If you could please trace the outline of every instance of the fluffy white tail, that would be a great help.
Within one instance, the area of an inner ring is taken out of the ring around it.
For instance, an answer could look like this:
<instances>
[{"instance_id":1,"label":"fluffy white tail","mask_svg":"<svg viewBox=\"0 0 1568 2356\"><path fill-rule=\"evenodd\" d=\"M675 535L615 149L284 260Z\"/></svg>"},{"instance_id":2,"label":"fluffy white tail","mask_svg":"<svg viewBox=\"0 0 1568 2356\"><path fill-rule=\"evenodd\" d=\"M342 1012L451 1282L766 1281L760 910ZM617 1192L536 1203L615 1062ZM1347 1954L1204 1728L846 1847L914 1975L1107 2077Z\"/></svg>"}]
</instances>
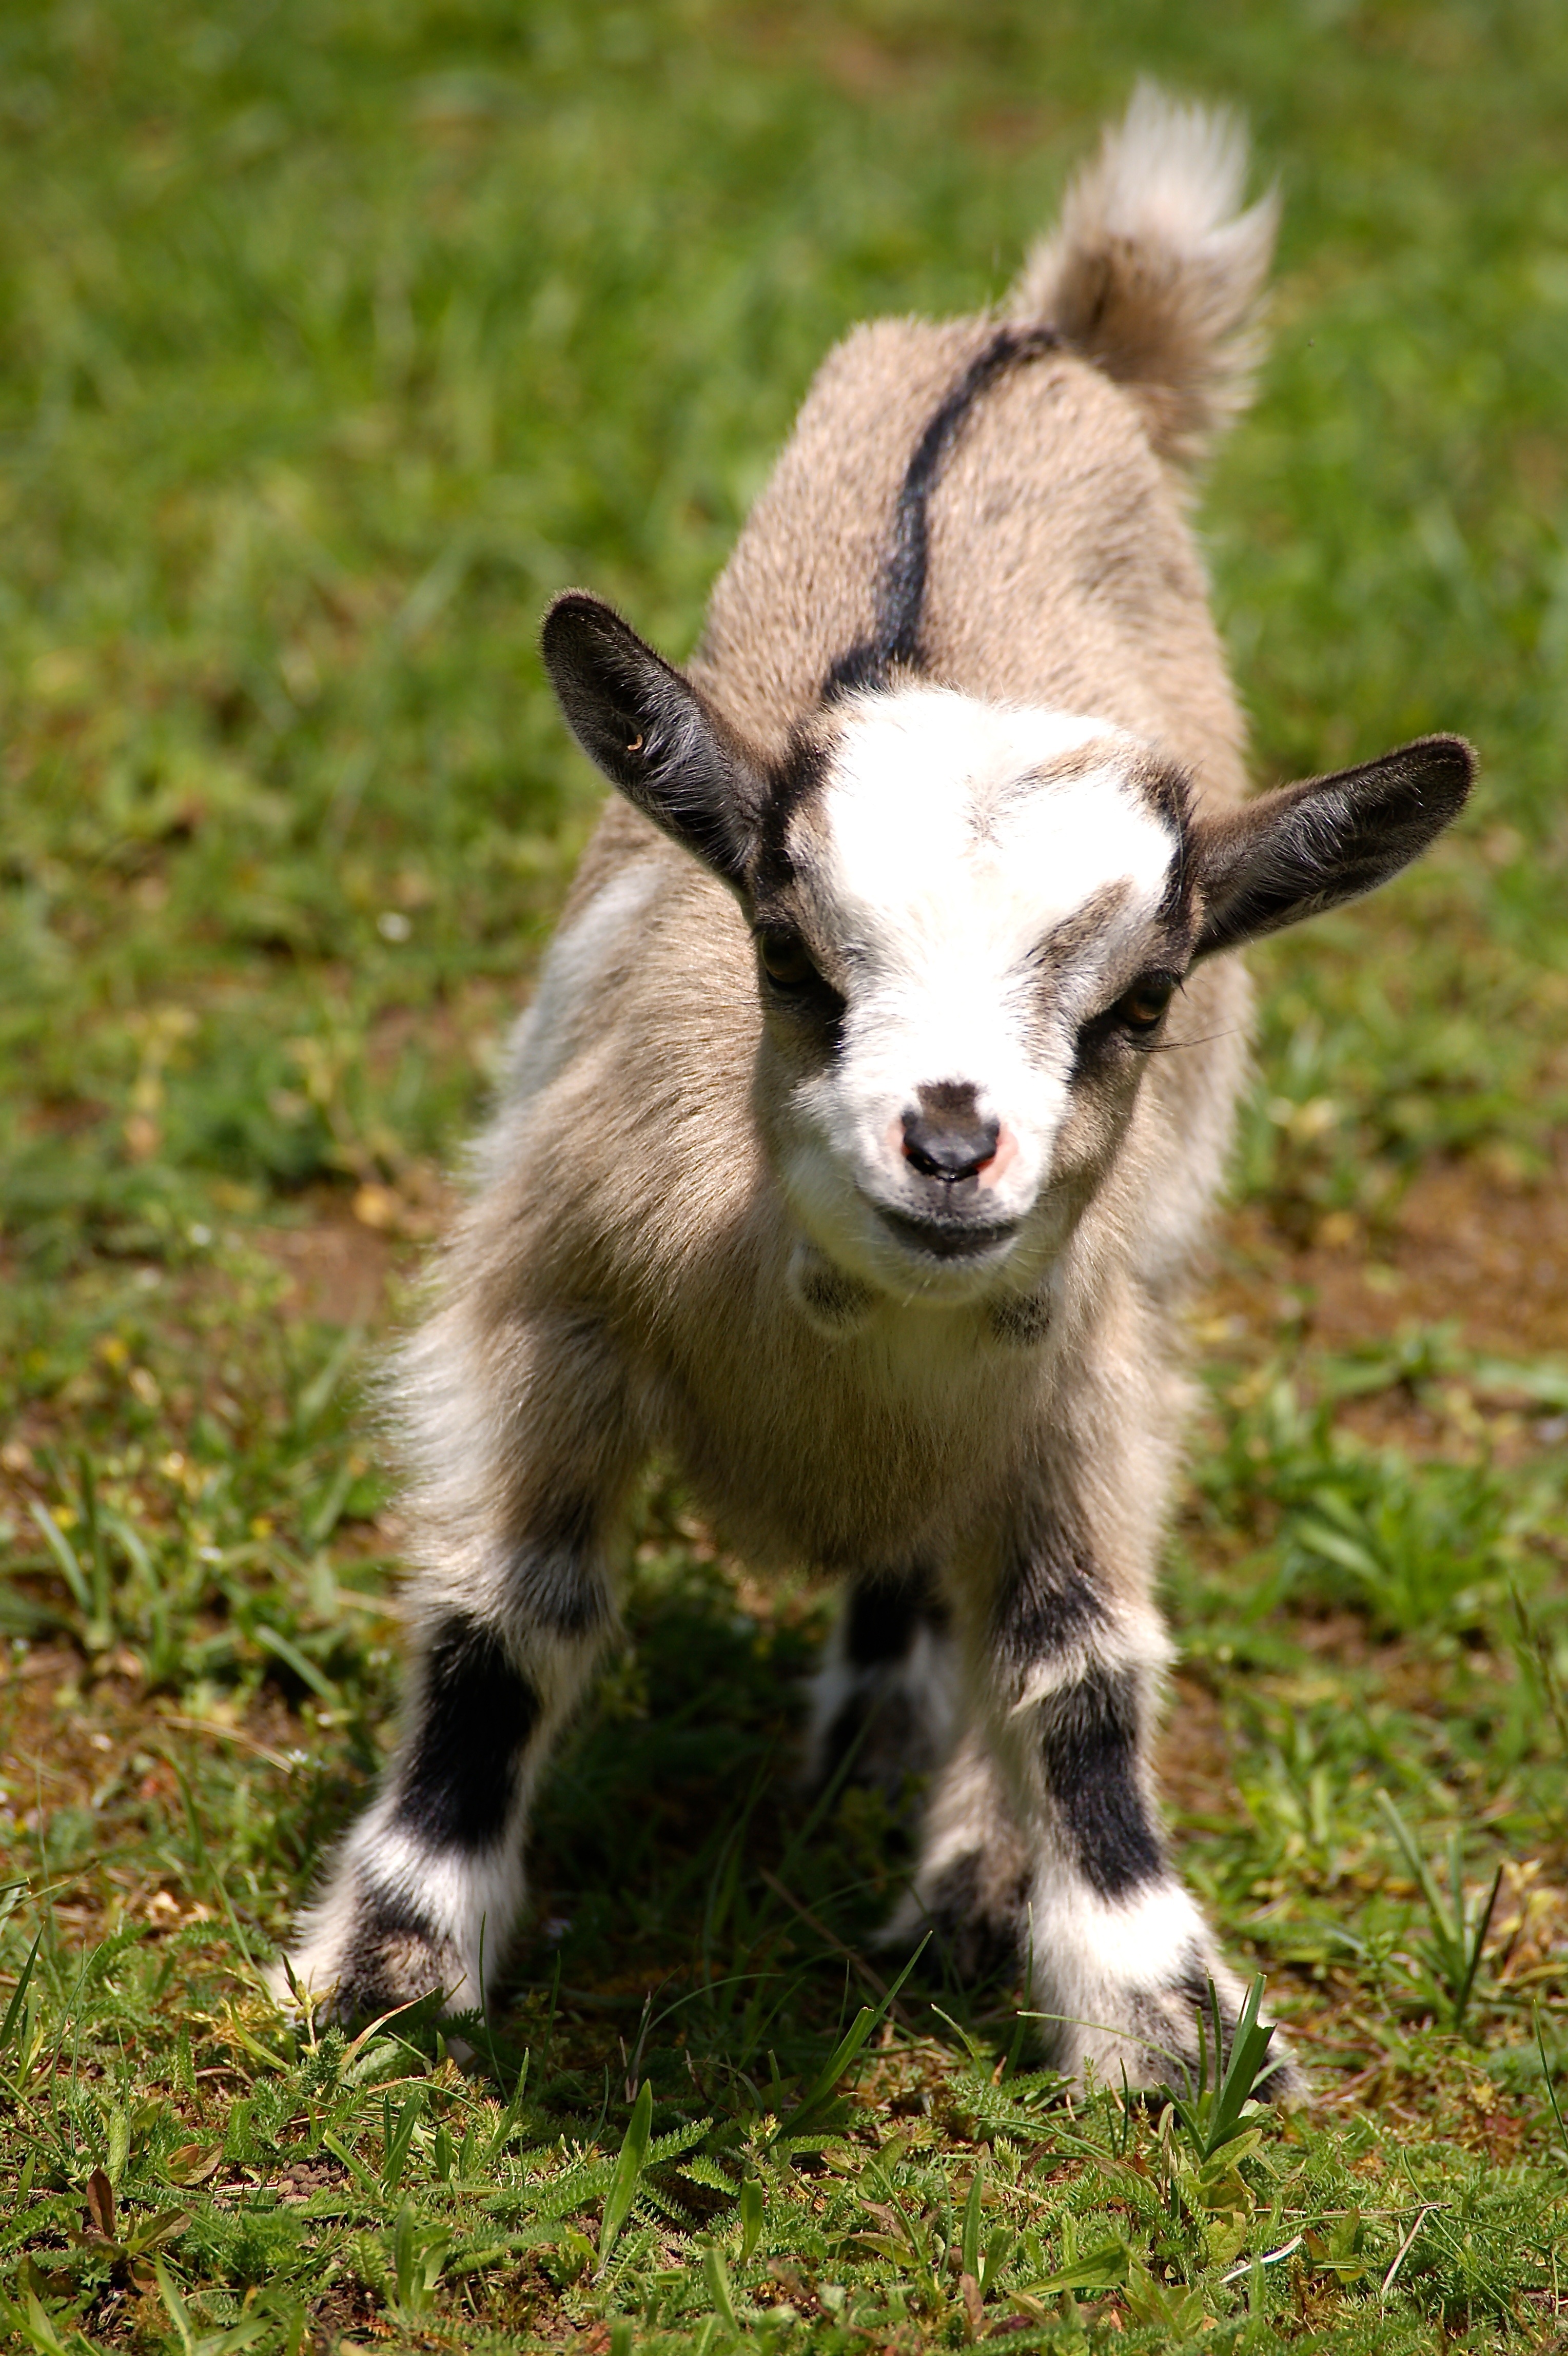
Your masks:
<instances>
[{"instance_id":1,"label":"fluffy white tail","mask_svg":"<svg viewBox=\"0 0 1568 2356\"><path fill-rule=\"evenodd\" d=\"M1009 303L1011 316L1030 324L1047 324L1133 394L1143 410L1154 446L1166 459L1189 466L1247 399L1261 348L1258 304L1275 239L1279 202L1273 190L1247 210L1239 210L1249 160L1244 127L1230 111L1178 103L1147 82L1138 84L1123 122L1105 129L1099 156L1080 171L1068 189L1058 227L1034 250Z\"/></svg>"}]
</instances>

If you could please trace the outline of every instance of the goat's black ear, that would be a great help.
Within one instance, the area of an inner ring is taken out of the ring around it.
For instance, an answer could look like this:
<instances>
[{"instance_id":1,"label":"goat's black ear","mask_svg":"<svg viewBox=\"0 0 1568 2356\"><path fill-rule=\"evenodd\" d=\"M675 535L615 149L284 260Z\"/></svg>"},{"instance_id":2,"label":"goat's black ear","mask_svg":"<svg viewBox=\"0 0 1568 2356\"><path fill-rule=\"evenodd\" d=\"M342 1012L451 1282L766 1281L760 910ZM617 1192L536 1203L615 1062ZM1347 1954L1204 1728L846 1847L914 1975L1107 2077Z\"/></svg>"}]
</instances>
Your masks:
<instances>
[{"instance_id":1,"label":"goat's black ear","mask_svg":"<svg viewBox=\"0 0 1568 2356\"><path fill-rule=\"evenodd\" d=\"M555 599L543 620L542 659L566 720L583 750L632 803L733 887L739 885L752 848L765 792L758 762L694 687L643 641L607 604L585 592L568 591Z\"/></svg>"},{"instance_id":2,"label":"goat's black ear","mask_svg":"<svg viewBox=\"0 0 1568 2356\"><path fill-rule=\"evenodd\" d=\"M1425 850L1465 805L1476 765L1472 748L1458 736L1438 735L1416 741L1358 767L1278 789L1224 815L1197 821L1192 858L1205 912L1195 955L1201 957L1299 921L1377 888Z\"/></svg>"}]
</instances>

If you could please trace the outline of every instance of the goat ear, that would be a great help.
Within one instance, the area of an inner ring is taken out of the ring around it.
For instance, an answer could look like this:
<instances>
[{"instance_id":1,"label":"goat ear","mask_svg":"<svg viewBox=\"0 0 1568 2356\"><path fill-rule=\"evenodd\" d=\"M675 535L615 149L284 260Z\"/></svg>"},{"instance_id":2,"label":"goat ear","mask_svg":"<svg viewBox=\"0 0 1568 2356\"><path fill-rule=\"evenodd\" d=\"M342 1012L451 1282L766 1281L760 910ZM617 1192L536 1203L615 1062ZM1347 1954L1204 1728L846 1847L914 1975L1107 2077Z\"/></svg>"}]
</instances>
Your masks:
<instances>
[{"instance_id":1,"label":"goat ear","mask_svg":"<svg viewBox=\"0 0 1568 2356\"><path fill-rule=\"evenodd\" d=\"M641 640L610 606L585 592L568 591L553 602L541 634L543 660L565 718L583 750L635 806L733 887L739 888L753 844L765 791L758 763L690 681Z\"/></svg>"},{"instance_id":2,"label":"goat ear","mask_svg":"<svg viewBox=\"0 0 1568 2356\"><path fill-rule=\"evenodd\" d=\"M1474 771L1475 755L1458 736L1438 735L1416 741L1355 768L1278 789L1236 809L1198 822L1192 851L1205 912L1195 955L1201 957L1302 920L1374 889L1424 851L1465 805Z\"/></svg>"}]
</instances>

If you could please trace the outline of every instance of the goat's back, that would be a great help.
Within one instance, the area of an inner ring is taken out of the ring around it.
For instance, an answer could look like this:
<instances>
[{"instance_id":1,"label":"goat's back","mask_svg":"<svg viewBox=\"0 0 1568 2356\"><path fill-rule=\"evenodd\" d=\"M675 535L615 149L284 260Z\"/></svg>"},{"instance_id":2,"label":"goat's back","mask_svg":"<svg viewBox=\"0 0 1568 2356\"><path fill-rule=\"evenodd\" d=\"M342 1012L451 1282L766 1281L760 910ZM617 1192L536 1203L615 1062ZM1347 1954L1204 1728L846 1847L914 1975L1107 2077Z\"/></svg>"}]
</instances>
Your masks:
<instances>
[{"instance_id":1,"label":"goat's back","mask_svg":"<svg viewBox=\"0 0 1568 2356\"><path fill-rule=\"evenodd\" d=\"M928 500L929 559L919 638L932 677L977 695L1102 716L1165 748L1192 769L1200 797L1230 800L1242 792L1241 726L1208 607L1203 573L1172 476L1155 455L1135 402L1091 364L1061 348L1018 360L975 399ZM828 358L811 388L791 436L714 590L693 673L736 723L772 752L818 703L833 662L875 632L877 597L904 475L930 422L998 332L994 316L955 321L884 320L858 328Z\"/></svg>"}]
</instances>

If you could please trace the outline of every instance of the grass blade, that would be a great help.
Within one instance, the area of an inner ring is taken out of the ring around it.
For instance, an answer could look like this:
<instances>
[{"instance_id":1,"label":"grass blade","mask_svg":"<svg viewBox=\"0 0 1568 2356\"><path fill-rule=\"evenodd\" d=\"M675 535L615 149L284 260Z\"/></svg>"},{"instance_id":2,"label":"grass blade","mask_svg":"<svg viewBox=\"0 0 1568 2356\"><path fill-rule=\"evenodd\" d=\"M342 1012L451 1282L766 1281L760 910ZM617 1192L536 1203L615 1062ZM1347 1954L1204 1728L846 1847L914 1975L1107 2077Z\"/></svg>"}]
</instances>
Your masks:
<instances>
[{"instance_id":1,"label":"grass blade","mask_svg":"<svg viewBox=\"0 0 1568 2356\"><path fill-rule=\"evenodd\" d=\"M1479 1914L1469 1945L1468 1957L1461 1984L1454 1997L1453 2027L1457 2033L1461 2029L1482 1957L1483 1949L1496 1907L1505 1868L1499 1863L1486 1903Z\"/></svg>"},{"instance_id":2,"label":"grass blade","mask_svg":"<svg viewBox=\"0 0 1568 2356\"><path fill-rule=\"evenodd\" d=\"M0 2029L0 2053L4 2053L7 2049L23 2004L44 1936L44 1930L40 1928L17 1980Z\"/></svg>"},{"instance_id":3,"label":"grass blade","mask_svg":"<svg viewBox=\"0 0 1568 2356\"><path fill-rule=\"evenodd\" d=\"M864 2006L781 2131L792 2136L806 2131L807 2122L831 2103L837 2083L881 2022L889 2016L902 1987L919 1959L929 1938L929 1933L909 1957L876 2008Z\"/></svg>"},{"instance_id":4,"label":"grass blade","mask_svg":"<svg viewBox=\"0 0 1568 2356\"><path fill-rule=\"evenodd\" d=\"M983 2187L983 2166L977 2162L967 2196L961 2238L961 2272L978 2279Z\"/></svg>"},{"instance_id":5,"label":"grass blade","mask_svg":"<svg viewBox=\"0 0 1568 2356\"><path fill-rule=\"evenodd\" d=\"M751 2256L759 2238L764 2218L764 2197L761 2183L755 2178L747 2178L740 2187L739 2210L742 2231L740 2256L743 2264Z\"/></svg>"},{"instance_id":6,"label":"grass blade","mask_svg":"<svg viewBox=\"0 0 1568 2356\"><path fill-rule=\"evenodd\" d=\"M259 1980L260 1976L244 1933L232 1907L224 1882L209 1852L188 1778L179 1763L169 1751L164 1752L175 1774L181 1794L194 1850L198 1860L222 1908L242 1954L253 1979Z\"/></svg>"},{"instance_id":7,"label":"grass blade","mask_svg":"<svg viewBox=\"0 0 1568 2356\"><path fill-rule=\"evenodd\" d=\"M197 2356L197 2339L188 2308L163 2259L159 2257L154 2260L155 2273L161 2297L185 2356Z\"/></svg>"},{"instance_id":8,"label":"grass blade","mask_svg":"<svg viewBox=\"0 0 1568 2356\"><path fill-rule=\"evenodd\" d=\"M259 1621L252 1623L252 1632L258 1644L283 1662L314 1692L330 1707L336 1707L339 1699L336 1687L297 1646L267 1623Z\"/></svg>"},{"instance_id":9,"label":"grass blade","mask_svg":"<svg viewBox=\"0 0 1568 2356\"><path fill-rule=\"evenodd\" d=\"M600 2272L608 2257L632 2204L640 2174L646 2160L650 2136L652 2107L651 2081L645 2079L640 2086L605 2201L599 2237Z\"/></svg>"},{"instance_id":10,"label":"grass blade","mask_svg":"<svg viewBox=\"0 0 1568 2356\"><path fill-rule=\"evenodd\" d=\"M1246 2109L1259 2083L1273 2072L1265 2063L1276 2029L1259 2019L1266 1982L1261 1973L1250 1983L1226 2052L1219 1994L1212 1978L1208 1984L1215 2060L1211 2070L1208 2058L1208 2025L1198 2016L1199 2060L1196 2086L1189 2072L1187 2094L1180 2094L1167 2083L1164 2089L1176 2117L1200 2163L1208 2161L1223 2147L1247 2131Z\"/></svg>"},{"instance_id":11,"label":"grass blade","mask_svg":"<svg viewBox=\"0 0 1568 2356\"><path fill-rule=\"evenodd\" d=\"M1565 2125L1556 2093L1552 2068L1545 2046L1539 2008L1537 2004L1532 2008L1535 2035L1541 2063L1543 2082L1553 2118L1557 2127L1563 2158L1568 2162L1568 2128Z\"/></svg>"},{"instance_id":12,"label":"grass blade","mask_svg":"<svg viewBox=\"0 0 1568 2356\"><path fill-rule=\"evenodd\" d=\"M75 1601L87 1621L92 1617L92 1600L88 1581L76 1554L48 1505L36 1499L29 1502L29 1514L38 1528Z\"/></svg>"},{"instance_id":13,"label":"grass blade","mask_svg":"<svg viewBox=\"0 0 1568 2356\"><path fill-rule=\"evenodd\" d=\"M1412 1877L1416 1882L1427 1908L1434 1947L1438 1954L1444 1981L1451 1992L1464 1970L1463 1925L1455 1926L1425 1859L1392 1799L1385 1791L1378 1792L1377 1803Z\"/></svg>"},{"instance_id":14,"label":"grass blade","mask_svg":"<svg viewBox=\"0 0 1568 2356\"><path fill-rule=\"evenodd\" d=\"M1450 1837L1448 1860L1451 1900L1444 1901L1432 1871L1390 1794L1380 1791L1377 1795L1379 1807L1409 1870L1420 1889L1429 1916L1429 1932L1439 1980L1450 2006L1450 2026L1459 2033L1479 1969L1485 1942L1500 1890L1503 1868L1499 1865L1486 1903L1472 1928L1464 1897L1462 1843L1457 1830Z\"/></svg>"},{"instance_id":15,"label":"grass blade","mask_svg":"<svg viewBox=\"0 0 1568 2356\"><path fill-rule=\"evenodd\" d=\"M716 2245L710 2244L703 2251L703 2275L714 2308L728 2330L738 2335L740 2329L735 2309L732 2288L724 2254Z\"/></svg>"}]
</instances>

